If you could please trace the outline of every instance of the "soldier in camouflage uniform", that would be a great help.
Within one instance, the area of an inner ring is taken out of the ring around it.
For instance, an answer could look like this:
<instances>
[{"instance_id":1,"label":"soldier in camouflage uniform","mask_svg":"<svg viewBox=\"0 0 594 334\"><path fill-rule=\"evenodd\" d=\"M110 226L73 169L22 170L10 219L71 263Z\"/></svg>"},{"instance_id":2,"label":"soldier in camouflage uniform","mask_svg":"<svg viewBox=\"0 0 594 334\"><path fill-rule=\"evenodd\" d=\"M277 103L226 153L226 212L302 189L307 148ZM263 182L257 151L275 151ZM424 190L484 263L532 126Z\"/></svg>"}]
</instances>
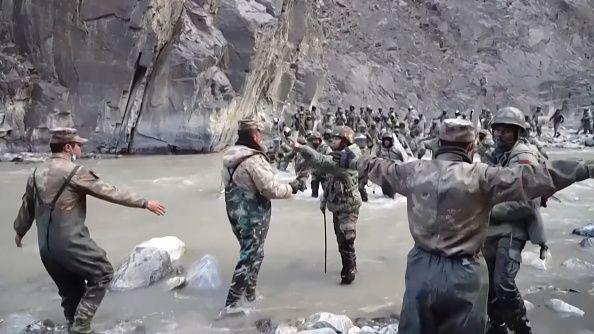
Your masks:
<instances>
[{"instance_id":1,"label":"soldier in camouflage uniform","mask_svg":"<svg viewBox=\"0 0 594 334\"><path fill-rule=\"evenodd\" d=\"M331 154L332 150L323 140L322 136L318 132L314 132L308 139L308 145L314 149L321 154L326 155ZM326 181L326 177L325 173L313 169L311 176L311 181L312 197L317 198L319 194L319 188L321 184L323 190Z\"/></svg>"},{"instance_id":2,"label":"soldier in camouflage uniform","mask_svg":"<svg viewBox=\"0 0 594 334\"><path fill-rule=\"evenodd\" d=\"M473 162L469 155L474 151L473 145L475 138L473 125L470 121L453 119L444 121L439 135L440 147L434 160L418 160L402 164L398 164L372 156L364 156L358 159L348 151L334 158L339 166L357 170L361 174L367 174L373 183L388 184L397 192L407 197L409 226L415 245L409 253L405 281L406 288L404 296L399 328L399 334L430 334L445 333L468 334L485 333L487 317L488 272L486 262L479 254L487 233L491 208L499 203L514 201L525 201L542 196L549 196L575 182L594 177L594 165L571 161L554 161L548 166L521 165L509 168L489 166L479 162Z\"/></svg>"},{"instance_id":3,"label":"soldier in camouflage uniform","mask_svg":"<svg viewBox=\"0 0 594 334\"><path fill-rule=\"evenodd\" d=\"M301 146L296 143L295 148L305 159L308 163L321 172L326 172L327 178L325 191L320 208L324 213L326 208L333 213L333 224L342 261L341 284L350 284L354 281L356 272L356 258L354 241L356 237L356 224L362 202L358 187L358 175L357 171L338 168L331 155L324 155L307 146ZM338 154L342 151L347 150L356 156L360 156L360 149L354 142L354 131L346 126L340 126L335 128L330 147L334 150L333 154Z\"/></svg>"},{"instance_id":4,"label":"soldier in camouflage uniform","mask_svg":"<svg viewBox=\"0 0 594 334\"><path fill-rule=\"evenodd\" d=\"M376 152L376 156L381 158L387 160L395 162L404 162L404 156L402 152L394 145L395 138L392 132L386 130L381 138L381 145ZM382 186L382 191L383 195L390 198L394 198L395 194L388 184Z\"/></svg>"},{"instance_id":5,"label":"soldier in camouflage uniform","mask_svg":"<svg viewBox=\"0 0 594 334\"><path fill-rule=\"evenodd\" d=\"M239 137L234 146L224 152L222 175L225 188L225 199L227 215L233 231L240 245L240 257L235 269L226 301L225 308L221 315L237 312L239 301L243 295L248 302L254 301L256 297L256 288L257 278L264 254L264 242L268 231L271 215L271 199L282 198L289 198L299 190L305 188L303 179L297 179L288 184L279 183L276 179L274 172L261 148L261 126L253 120L245 120L240 122L238 131Z\"/></svg>"},{"instance_id":6,"label":"soldier in camouflage uniform","mask_svg":"<svg viewBox=\"0 0 594 334\"><path fill-rule=\"evenodd\" d=\"M495 205L491 212L487 237L482 252L489 270L489 300L488 305L489 323L488 334L508 333L507 329L513 330L517 334L528 334L532 331L527 317L523 299L515 282L515 278L520 269L521 259L521 253L528 240L541 247L541 257L543 261L547 248L542 217L539 208L542 202L536 200L527 202L506 202ZM507 107L500 110L491 124L496 145L488 163L494 166L511 167L521 165L538 166L544 159L536 149L522 140L527 128L522 111L513 107Z\"/></svg>"},{"instance_id":7,"label":"soldier in camouflage uniform","mask_svg":"<svg viewBox=\"0 0 594 334\"><path fill-rule=\"evenodd\" d=\"M275 148L277 149L276 156L277 165L277 169L281 171L286 171L290 163L294 159L295 155L290 145L291 138L292 132L288 126L283 129L283 136L280 141L280 142Z\"/></svg>"},{"instance_id":8,"label":"soldier in camouflage uniform","mask_svg":"<svg viewBox=\"0 0 594 334\"><path fill-rule=\"evenodd\" d=\"M355 144L359 147L362 155L370 154L370 139L365 130L365 127L360 126L359 131L355 135L354 140ZM358 186L362 201L367 202L369 198L366 188L368 182L368 178L360 175L358 181Z\"/></svg>"},{"instance_id":9,"label":"soldier in camouflage uniform","mask_svg":"<svg viewBox=\"0 0 594 334\"><path fill-rule=\"evenodd\" d=\"M481 162L486 163L491 160L491 155L493 151L494 147L494 142L491 135L489 131L485 129L478 130L477 147L477 154L479 155Z\"/></svg>"},{"instance_id":10,"label":"soldier in camouflage uniform","mask_svg":"<svg viewBox=\"0 0 594 334\"><path fill-rule=\"evenodd\" d=\"M148 209L158 215L165 214L165 208L157 201L149 201L131 192L121 190L101 180L94 171L75 164L74 160L81 156L81 147L87 140L78 136L76 130L71 128L60 128L52 130L50 145L52 153L50 160L36 168L29 178L18 215L14 222L14 228L16 232L15 241L18 247L22 247L22 239L35 221L37 228L39 251L43 265L57 286L70 333L91 333L91 321L105 294L113 275L113 269L106 257L106 253L91 238L85 223L87 195L125 206Z\"/></svg>"}]
</instances>

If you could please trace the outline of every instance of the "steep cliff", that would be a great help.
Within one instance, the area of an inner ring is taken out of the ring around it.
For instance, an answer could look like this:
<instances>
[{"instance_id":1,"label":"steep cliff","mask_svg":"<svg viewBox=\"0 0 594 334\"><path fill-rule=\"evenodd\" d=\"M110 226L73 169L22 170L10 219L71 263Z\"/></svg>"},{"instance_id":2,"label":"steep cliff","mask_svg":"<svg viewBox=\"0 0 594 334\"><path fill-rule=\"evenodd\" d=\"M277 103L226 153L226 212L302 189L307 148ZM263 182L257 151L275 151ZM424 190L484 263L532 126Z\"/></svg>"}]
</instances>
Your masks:
<instances>
[{"instance_id":1,"label":"steep cliff","mask_svg":"<svg viewBox=\"0 0 594 334\"><path fill-rule=\"evenodd\" d=\"M594 3L584 0L465 1L407 0L0 0L0 151L45 151L50 127L74 126L91 139L88 149L103 152L209 152L219 150L232 141L237 119L256 115L265 120L294 111L296 105L313 104L326 108L347 104L402 107L412 104L428 115L443 109L469 109L513 103L527 111L532 105L546 103L557 106L565 99L569 108L592 103L594 71Z\"/></svg>"}]
</instances>

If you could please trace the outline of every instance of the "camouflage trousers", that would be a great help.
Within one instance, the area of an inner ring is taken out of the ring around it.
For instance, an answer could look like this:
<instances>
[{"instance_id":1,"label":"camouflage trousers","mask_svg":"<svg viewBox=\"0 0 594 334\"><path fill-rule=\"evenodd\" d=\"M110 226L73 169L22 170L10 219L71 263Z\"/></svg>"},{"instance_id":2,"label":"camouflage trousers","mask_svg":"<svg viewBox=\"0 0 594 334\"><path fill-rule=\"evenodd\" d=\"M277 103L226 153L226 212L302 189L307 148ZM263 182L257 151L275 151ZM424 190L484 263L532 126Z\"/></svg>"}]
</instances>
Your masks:
<instances>
[{"instance_id":1,"label":"camouflage trousers","mask_svg":"<svg viewBox=\"0 0 594 334\"><path fill-rule=\"evenodd\" d=\"M491 237L486 239L483 247L482 252L487 264L489 272L489 283L488 304L489 326L494 328L501 327L506 327L518 333L531 333L529 322L526 315L526 310L523 299L514 279L519 271L521 262L521 253L525 245L525 241L513 238L509 235L501 237Z\"/></svg>"},{"instance_id":2,"label":"camouflage trousers","mask_svg":"<svg viewBox=\"0 0 594 334\"><path fill-rule=\"evenodd\" d=\"M244 293L249 301L255 297L255 293L258 275L264 255L264 244L267 234L269 226L271 214L271 204L269 200L260 195L243 190L237 187L230 187L226 192L226 200L227 214L234 234L239 242L240 248L240 256L234 271L225 306L235 307Z\"/></svg>"},{"instance_id":3,"label":"camouflage trousers","mask_svg":"<svg viewBox=\"0 0 594 334\"><path fill-rule=\"evenodd\" d=\"M63 308L64 314L71 328L71 333L91 333L91 322L106 293L109 284L113 276L113 270L106 258L101 259L93 256L92 262L82 254L79 256L74 256L70 259L55 259L51 256L41 254L42 263L58 288L58 292L62 300L61 304Z\"/></svg>"},{"instance_id":4,"label":"camouflage trousers","mask_svg":"<svg viewBox=\"0 0 594 334\"><path fill-rule=\"evenodd\" d=\"M356 237L356 224L359 216L358 210L351 212L333 212L333 222L334 230L337 240L339 252L341 256L343 268L341 275L345 275L346 271L356 271L356 261L355 244L354 244Z\"/></svg>"}]
</instances>

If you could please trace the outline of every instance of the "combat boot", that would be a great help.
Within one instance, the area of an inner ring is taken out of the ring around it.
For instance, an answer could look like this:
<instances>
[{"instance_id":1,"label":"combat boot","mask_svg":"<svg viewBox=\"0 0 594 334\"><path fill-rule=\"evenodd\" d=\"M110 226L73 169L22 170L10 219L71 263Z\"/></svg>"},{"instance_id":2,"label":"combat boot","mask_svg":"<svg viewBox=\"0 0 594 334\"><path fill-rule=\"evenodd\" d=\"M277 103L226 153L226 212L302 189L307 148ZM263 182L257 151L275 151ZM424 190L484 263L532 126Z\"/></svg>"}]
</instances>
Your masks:
<instances>
[{"instance_id":1,"label":"combat boot","mask_svg":"<svg viewBox=\"0 0 594 334\"><path fill-rule=\"evenodd\" d=\"M524 317L518 318L516 320L509 323L509 328L516 334L532 334L530 323L526 316L522 316Z\"/></svg>"},{"instance_id":2,"label":"combat boot","mask_svg":"<svg viewBox=\"0 0 594 334\"><path fill-rule=\"evenodd\" d=\"M88 321L80 319L75 319L74 323L73 324L69 326L68 333L71 334L91 334L95 333L91 330L91 321L89 318Z\"/></svg>"},{"instance_id":3,"label":"combat boot","mask_svg":"<svg viewBox=\"0 0 594 334\"><path fill-rule=\"evenodd\" d=\"M342 256L343 267L341 271L341 285L349 285L355 280L355 276L357 272L356 265L356 261L353 255L352 257Z\"/></svg>"}]
</instances>

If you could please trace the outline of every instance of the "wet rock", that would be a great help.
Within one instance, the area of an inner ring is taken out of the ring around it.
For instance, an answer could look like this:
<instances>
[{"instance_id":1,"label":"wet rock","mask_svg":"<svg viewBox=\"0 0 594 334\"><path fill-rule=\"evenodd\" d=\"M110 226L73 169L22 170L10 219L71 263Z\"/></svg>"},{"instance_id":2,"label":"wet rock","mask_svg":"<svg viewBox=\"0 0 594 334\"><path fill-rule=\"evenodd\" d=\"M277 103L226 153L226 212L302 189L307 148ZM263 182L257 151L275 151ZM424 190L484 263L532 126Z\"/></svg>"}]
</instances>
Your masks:
<instances>
[{"instance_id":1,"label":"wet rock","mask_svg":"<svg viewBox=\"0 0 594 334\"><path fill-rule=\"evenodd\" d=\"M183 288L186 284L186 278L181 276L178 276L170 278L166 281L166 286L169 291L176 289Z\"/></svg>"},{"instance_id":2,"label":"wet rock","mask_svg":"<svg viewBox=\"0 0 594 334\"><path fill-rule=\"evenodd\" d=\"M65 325L56 326L51 320L46 320L41 321L37 321L26 326L23 330L18 333L22 334L67 334L67 329Z\"/></svg>"},{"instance_id":3,"label":"wet rock","mask_svg":"<svg viewBox=\"0 0 594 334\"><path fill-rule=\"evenodd\" d=\"M185 243L178 238L174 236L166 236L164 237L152 238L139 244L134 248L156 248L167 252L172 262L178 261L185 252Z\"/></svg>"},{"instance_id":4,"label":"wet rock","mask_svg":"<svg viewBox=\"0 0 594 334\"><path fill-rule=\"evenodd\" d=\"M307 320L305 324L305 329L311 329L330 328L334 330L339 333L348 333L349 329L353 327L353 323L350 318L345 315L338 315L326 312L322 312L311 315Z\"/></svg>"},{"instance_id":5,"label":"wet rock","mask_svg":"<svg viewBox=\"0 0 594 334\"><path fill-rule=\"evenodd\" d=\"M533 252L529 251L526 251L522 252L522 262L523 264L534 268L540 270L545 271L548 269L547 265L545 261L540 259L539 255Z\"/></svg>"},{"instance_id":6,"label":"wet rock","mask_svg":"<svg viewBox=\"0 0 594 334\"><path fill-rule=\"evenodd\" d=\"M4 330L8 333L17 333L30 324L31 324L37 321L31 314L25 313L14 313L8 315L3 319L3 323L0 324L0 328Z\"/></svg>"},{"instance_id":7,"label":"wet rock","mask_svg":"<svg viewBox=\"0 0 594 334\"><path fill-rule=\"evenodd\" d=\"M550 309L560 314L564 317L573 316L583 317L585 313L584 311L559 299L550 299L545 305Z\"/></svg>"},{"instance_id":8,"label":"wet rock","mask_svg":"<svg viewBox=\"0 0 594 334\"><path fill-rule=\"evenodd\" d=\"M274 327L271 319L270 318L266 318L264 319L260 319L255 322L256 329L260 332L258 333L267 334L271 334L275 333Z\"/></svg>"},{"instance_id":9,"label":"wet rock","mask_svg":"<svg viewBox=\"0 0 594 334\"><path fill-rule=\"evenodd\" d=\"M573 234L576 234L581 236L590 237L594 237L594 224L591 223L581 227L577 228L572 231Z\"/></svg>"},{"instance_id":10,"label":"wet rock","mask_svg":"<svg viewBox=\"0 0 594 334\"><path fill-rule=\"evenodd\" d=\"M594 137L590 137L585 139L584 144L587 147L594 147Z\"/></svg>"},{"instance_id":11,"label":"wet rock","mask_svg":"<svg viewBox=\"0 0 594 334\"><path fill-rule=\"evenodd\" d=\"M582 239L579 244L582 248L590 248L594 247L594 238L590 237L589 237Z\"/></svg>"},{"instance_id":12,"label":"wet rock","mask_svg":"<svg viewBox=\"0 0 594 334\"><path fill-rule=\"evenodd\" d=\"M299 331L296 326L292 326L285 324L281 324L275 329L274 334L295 334Z\"/></svg>"},{"instance_id":13,"label":"wet rock","mask_svg":"<svg viewBox=\"0 0 594 334\"><path fill-rule=\"evenodd\" d=\"M189 268L186 277L187 286L191 288L200 289L206 289L208 290L221 288L222 282L219 266L217 260L212 256L207 254L200 260L193 263Z\"/></svg>"},{"instance_id":14,"label":"wet rock","mask_svg":"<svg viewBox=\"0 0 594 334\"><path fill-rule=\"evenodd\" d=\"M567 268L573 271L579 272L581 273L594 275L594 264L591 263L587 261L576 258L572 258L565 260L562 264L562 266Z\"/></svg>"},{"instance_id":15,"label":"wet rock","mask_svg":"<svg viewBox=\"0 0 594 334\"><path fill-rule=\"evenodd\" d=\"M173 269L171 260L168 252L164 250L151 247L136 247L127 260L122 263L114 274L114 278L111 284L111 289L115 291L124 291L148 286L160 280L169 274Z\"/></svg>"},{"instance_id":16,"label":"wet rock","mask_svg":"<svg viewBox=\"0 0 594 334\"><path fill-rule=\"evenodd\" d=\"M325 327L325 328L314 329L301 331L297 332L297 334L336 334L338 333L334 330L330 328Z\"/></svg>"}]
</instances>

